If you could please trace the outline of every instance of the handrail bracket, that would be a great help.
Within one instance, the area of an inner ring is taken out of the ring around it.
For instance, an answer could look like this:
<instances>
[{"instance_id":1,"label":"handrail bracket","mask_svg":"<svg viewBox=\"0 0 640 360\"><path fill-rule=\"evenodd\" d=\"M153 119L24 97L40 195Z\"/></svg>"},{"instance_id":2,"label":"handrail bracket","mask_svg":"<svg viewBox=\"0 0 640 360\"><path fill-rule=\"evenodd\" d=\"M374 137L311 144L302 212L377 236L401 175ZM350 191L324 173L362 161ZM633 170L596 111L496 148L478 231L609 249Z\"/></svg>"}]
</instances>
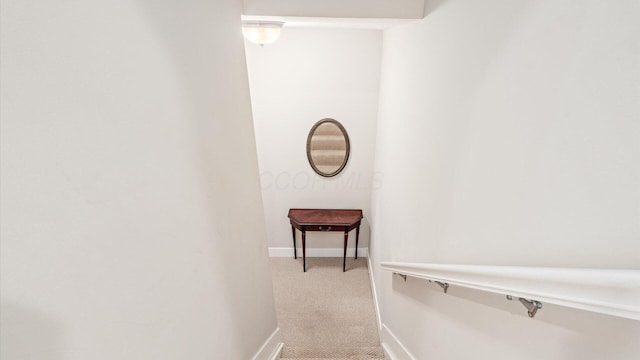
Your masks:
<instances>
[{"instance_id":1,"label":"handrail bracket","mask_svg":"<svg viewBox=\"0 0 640 360\"><path fill-rule=\"evenodd\" d=\"M445 294L447 293L449 286L449 284L445 282L436 281L428 280L430 283L433 282L434 282L440 286L443 290Z\"/></svg>"},{"instance_id":2,"label":"handrail bracket","mask_svg":"<svg viewBox=\"0 0 640 360\"><path fill-rule=\"evenodd\" d=\"M403 278L403 279L406 283L407 277L407 275L405 274L400 273L396 272L392 273L395 275L401 276L399 277Z\"/></svg>"},{"instance_id":3,"label":"handrail bracket","mask_svg":"<svg viewBox=\"0 0 640 360\"><path fill-rule=\"evenodd\" d=\"M533 318L539 309L541 309L543 306L541 302L534 300L528 300L523 298L519 298L519 300L528 311L528 317ZM509 300L513 300L513 296L509 295L505 297Z\"/></svg>"}]
</instances>

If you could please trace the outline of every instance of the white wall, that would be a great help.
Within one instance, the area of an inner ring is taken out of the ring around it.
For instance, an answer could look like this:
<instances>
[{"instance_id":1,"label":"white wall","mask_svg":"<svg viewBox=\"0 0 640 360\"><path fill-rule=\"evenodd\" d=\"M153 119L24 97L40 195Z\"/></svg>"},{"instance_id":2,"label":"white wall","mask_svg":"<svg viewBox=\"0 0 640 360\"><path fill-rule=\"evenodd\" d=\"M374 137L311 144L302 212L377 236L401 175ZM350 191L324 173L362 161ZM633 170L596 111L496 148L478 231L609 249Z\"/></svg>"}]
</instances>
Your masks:
<instances>
[{"instance_id":1,"label":"white wall","mask_svg":"<svg viewBox=\"0 0 640 360\"><path fill-rule=\"evenodd\" d=\"M241 1L99 1L31 2L2 0L1 102L1 261L2 309L0 358L9 359L247 359L253 356L276 328L249 95L240 24Z\"/></svg>"},{"instance_id":2,"label":"white wall","mask_svg":"<svg viewBox=\"0 0 640 360\"><path fill-rule=\"evenodd\" d=\"M382 31L376 30L324 29L285 28L276 43L262 47L246 42L246 49L253 111L269 246L273 248L293 247L291 229L287 216L288 208L363 208L365 219L361 227L360 247L367 247L369 234L368 224L371 188L375 185L373 175L373 157L377 112ZM308 132L317 121L328 117L340 121L348 132L351 144L351 152L346 168L338 175L331 178L320 177L311 169L306 156L306 143ZM307 236L307 248L342 248L343 237L336 233L309 232ZM349 247L355 246L355 231L350 237Z\"/></svg>"},{"instance_id":3,"label":"white wall","mask_svg":"<svg viewBox=\"0 0 640 360\"><path fill-rule=\"evenodd\" d=\"M325 0L321 1L311 0L244 0L244 4L243 15L280 16L319 17L348 18L399 18L418 19L423 18L425 1L426 0Z\"/></svg>"},{"instance_id":4,"label":"white wall","mask_svg":"<svg viewBox=\"0 0 640 360\"><path fill-rule=\"evenodd\" d=\"M502 296L452 288L446 296L437 288L416 280L392 280L392 274L378 270L380 260L443 263L640 269L640 4L636 1L601 2L597 1L446 1L437 3L423 21L385 31L384 38L375 171L384 173L384 185L373 192L371 249L383 321L417 359L466 359L472 356L500 359L630 359L640 357L640 323L546 304L531 321L520 304L507 302Z\"/></svg>"}]
</instances>

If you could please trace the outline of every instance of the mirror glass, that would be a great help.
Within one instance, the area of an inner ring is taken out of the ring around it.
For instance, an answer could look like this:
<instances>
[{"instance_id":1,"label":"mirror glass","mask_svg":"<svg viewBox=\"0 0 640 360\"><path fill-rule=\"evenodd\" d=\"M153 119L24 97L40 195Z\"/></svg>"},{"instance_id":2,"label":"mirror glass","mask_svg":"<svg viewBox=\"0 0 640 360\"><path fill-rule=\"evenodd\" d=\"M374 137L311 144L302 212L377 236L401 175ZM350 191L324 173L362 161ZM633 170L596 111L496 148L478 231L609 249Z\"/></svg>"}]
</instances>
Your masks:
<instances>
[{"instance_id":1,"label":"mirror glass","mask_svg":"<svg viewBox=\"0 0 640 360\"><path fill-rule=\"evenodd\" d=\"M313 126L309 133L307 140L307 156L310 164L316 173L322 176L331 177L340 173L346 165L349 157L350 147L349 139L346 131L342 125L336 120L327 118L319 121Z\"/></svg>"}]
</instances>

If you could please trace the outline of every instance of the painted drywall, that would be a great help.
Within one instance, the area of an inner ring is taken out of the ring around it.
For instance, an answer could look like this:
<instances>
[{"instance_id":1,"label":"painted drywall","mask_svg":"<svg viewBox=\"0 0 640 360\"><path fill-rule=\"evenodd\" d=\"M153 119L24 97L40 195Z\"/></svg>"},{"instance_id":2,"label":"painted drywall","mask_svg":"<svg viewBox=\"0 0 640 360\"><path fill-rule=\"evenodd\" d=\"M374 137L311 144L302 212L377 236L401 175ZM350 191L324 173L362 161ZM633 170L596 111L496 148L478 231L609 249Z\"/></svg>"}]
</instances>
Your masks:
<instances>
[{"instance_id":1,"label":"painted drywall","mask_svg":"<svg viewBox=\"0 0 640 360\"><path fill-rule=\"evenodd\" d=\"M293 247L291 228L287 216L289 208L352 208L363 209L365 218L361 227L359 247L367 247L369 235L368 221L371 189L383 180L373 177L373 154L376 128L382 31L376 30L327 29L285 28L278 42L263 47L246 41L246 51L266 222L269 248ZM339 175L328 179L316 174L309 165L306 154L306 142L309 131L316 122L324 118L333 118L342 123L349 135L351 150L347 166ZM343 248L343 237L338 233L309 232L307 248ZM349 248L355 245L355 230L350 237Z\"/></svg>"},{"instance_id":2,"label":"painted drywall","mask_svg":"<svg viewBox=\"0 0 640 360\"><path fill-rule=\"evenodd\" d=\"M320 2L313 0L244 0L243 14L248 15L277 16L318 17L343 18L394 18L419 19L423 18L424 12L425 0L325 0Z\"/></svg>"},{"instance_id":3,"label":"painted drywall","mask_svg":"<svg viewBox=\"0 0 640 360\"><path fill-rule=\"evenodd\" d=\"M373 192L371 254L383 321L417 359L467 359L472 356L499 359L630 359L640 357L640 326L638 322L545 304L532 321L519 303L506 301L503 296L452 287L445 296L440 288L412 278L405 282L378 268L382 260L462 264L640 269L640 4L636 1L599 2L497 1L446 1L435 3L424 20L384 32L375 171L384 174L384 185Z\"/></svg>"},{"instance_id":4,"label":"painted drywall","mask_svg":"<svg viewBox=\"0 0 640 360\"><path fill-rule=\"evenodd\" d=\"M1 103L1 278L2 294L0 358L7 359L251 359L276 328L247 77L240 26L241 1L189 1L31 2L2 0Z\"/></svg>"}]
</instances>

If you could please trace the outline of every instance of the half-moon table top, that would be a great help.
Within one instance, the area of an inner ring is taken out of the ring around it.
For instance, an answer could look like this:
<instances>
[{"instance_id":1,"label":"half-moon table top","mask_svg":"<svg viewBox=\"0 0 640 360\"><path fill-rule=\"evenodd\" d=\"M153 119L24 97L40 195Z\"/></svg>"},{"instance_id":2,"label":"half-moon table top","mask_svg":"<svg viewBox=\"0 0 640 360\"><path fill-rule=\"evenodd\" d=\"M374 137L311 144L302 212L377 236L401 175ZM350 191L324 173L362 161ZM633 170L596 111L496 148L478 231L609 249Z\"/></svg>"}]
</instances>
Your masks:
<instances>
[{"instance_id":1,"label":"half-moon table top","mask_svg":"<svg viewBox=\"0 0 640 360\"><path fill-rule=\"evenodd\" d=\"M292 222L301 225L328 225L351 226L360 222L363 217L362 210L358 209L290 209L288 215Z\"/></svg>"}]
</instances>

